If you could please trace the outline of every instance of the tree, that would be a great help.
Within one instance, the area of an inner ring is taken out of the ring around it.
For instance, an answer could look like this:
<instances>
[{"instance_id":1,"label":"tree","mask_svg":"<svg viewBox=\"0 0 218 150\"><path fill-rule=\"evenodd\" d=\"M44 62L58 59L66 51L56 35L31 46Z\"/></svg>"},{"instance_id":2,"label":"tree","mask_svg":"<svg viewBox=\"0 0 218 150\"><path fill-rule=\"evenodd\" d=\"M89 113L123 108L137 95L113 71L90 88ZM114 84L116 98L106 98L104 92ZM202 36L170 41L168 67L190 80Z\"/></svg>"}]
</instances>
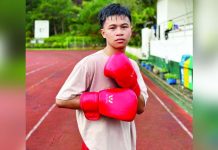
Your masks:
<instances>
[{"instance_id":1,"label":"tree","mask_svg":"<svg viewBox=\"0 0 218 150\"><path fill-rule=\"evenodd\" d=\"M35 9L36 8L37 8L41 1L42 0L26 0L26 11L30 11Z\"/></svg>"},{"instance_id":2,"label":"tree","mask_svg":"<svg viewBox=\"0 0 218 150\"><path fill-rule=\"evenodd\" d=\"M69 0L42 0L42 2L40 6L38 7L38 11L42 13L43 14L41 19L45 19L50 21L52 29L53 29L53 33L56 34L60 33L64 33L65 28L65 24L72 16L71 17L72 13L71 11L72 6L72 2Z\"/></svg>"},{"instance_id":3,"label":"tree","mask_svg":"<svg viewBox=\"0 0 218 150\"><path fill-rule=\"evenodd\" d=\"M99 24L98 23L98 19L97 17L100 10L101 9L113 1L111 0L104 0L106 1L98 0L92 0L94 1L87 2L83 2L81 11L80 11L79 15L78 22L77 22L80 27L80 34L85 35L97 35L100 28Z\"/></svg>"},{"instance_id":4,"label":"tree","mask_svg":"<svg viewBox=\"0 0 218 150\"><path fill-rule=\"evenodd\" d=\"M144 28L145 23L151 21L154 17L156 13L156 1L158 0L114 0L114 2L119 3L125 6L130 9L132 17L133 32L132 37L130 43L130 45L140 46L141 44L141 29Z\"/></svg>"},{"instance_id":5,"label":"tree","mask_svg":"<svg viewBox=\"0 0 218 150\"><path fill-rule=\"evenodd\" d=\"M120 3L130 9L132 16L133 33L132 38L130 42L131 45L135 45L140 46L141 42L141 30L147 22L151 22L151 21L155 22L156 6L157 0L103 0L105 1L99 0L26 0L26 31L30 31L33 33L33 26L35 20L49 20L51 32L50 35L53 35L66 33L71 35L92 36L100 36L99 31L100 27L98 23L97 16L100 10L107 5L111 3ZM33 36L33 34L29 35Z\"/></svg>"},{"instance_id":6,"label":"tree","mask_svg":"<svg viewBox=\"0 0 218 150\"><path fill-rule=\"evenodd\" d=\"M64 32L66 31L64 30L69 31L69 27L68 27L71 22L71 20L73 16L73 11L75 11L75 7L71 7L73 6L73 4L71 0L35 0L35 3L33 3L28 0L27 3L28 8L27 13L26 19L28 23L27 22L26 29L29 30L33 30L34 19L35 20L49 20L50 22L50 28L52 29L51 34L65 33ZM37 1L38 3L37 5L36 3Z\"/></svg>"}]
</instances>

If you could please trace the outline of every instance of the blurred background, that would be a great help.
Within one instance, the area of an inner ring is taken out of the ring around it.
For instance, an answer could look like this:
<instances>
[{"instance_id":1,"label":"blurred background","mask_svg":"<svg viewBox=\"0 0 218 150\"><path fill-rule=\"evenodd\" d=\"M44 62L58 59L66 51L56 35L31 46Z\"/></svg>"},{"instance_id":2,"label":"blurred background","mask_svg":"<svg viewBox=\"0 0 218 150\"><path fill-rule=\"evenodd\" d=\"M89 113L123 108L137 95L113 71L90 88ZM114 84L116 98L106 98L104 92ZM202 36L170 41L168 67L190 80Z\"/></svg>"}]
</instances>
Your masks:
<instances>
[{"instance_id":1,"label":"blurred background","mask_svg":"<svg viewBox=\"0 0 218 150\"><path fill-rule=\"evenodd\" d=\"M97 16L100 9L113 2L123 4L130 9L132 13L133 23L133 38L129 45L136 46L141 46L141 30L144 26L146 22L154 22L155 18L154 17L156 13L156 0L26 0L26 23L25 27L26 39L26 48L64 48L69 49L86 48L98 48L104 46L104 41L99 33L100 28L98 23ZM47 38L42 41L39 37L37 40L34 40L35 36L34 35L35 30L34 28L36 20L47 20L49 25L49 31L47 35Z\"/></svg>"},{"instance_id":2,"label":"blurred background","mask_svg":"<svg viewBox=\"0 0 218 150\"><path fill-rule=\"evenodd\" d=\"M24 141L25 135L25 28L24 30L25 22L25 1L8 0L1 0L0 3L0 108L0 149L25 149L25 145Z\"/></svg>"}]
</instances>

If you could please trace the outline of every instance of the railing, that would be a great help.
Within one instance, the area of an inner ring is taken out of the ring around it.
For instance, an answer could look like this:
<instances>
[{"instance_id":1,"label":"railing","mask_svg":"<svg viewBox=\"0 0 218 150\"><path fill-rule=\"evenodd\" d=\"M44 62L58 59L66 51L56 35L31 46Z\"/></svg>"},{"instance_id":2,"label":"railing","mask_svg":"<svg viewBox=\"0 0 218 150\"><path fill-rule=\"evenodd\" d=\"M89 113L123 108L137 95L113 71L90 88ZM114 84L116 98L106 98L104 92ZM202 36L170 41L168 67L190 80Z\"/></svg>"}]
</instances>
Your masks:
<instances>
[{"instance_id":1,"label":"railing","mask_svg":"<svg viewBox=\"0 0 218 150\"><path fill-rule=\"evenodd\" d=\"M187 13L182 15L174 18L172 19L171 19L174 25L172 30L168 33L169 37L170 38L174 38L188 36L192 36L193 34L192 35L193 27L193 12L189 12ZM161 35L158 35L159 39L164 39L164 32L167 28L168 20L167 21L160 23L158 29L160 31L156 32Z\"/></svg>"}]
</instances>

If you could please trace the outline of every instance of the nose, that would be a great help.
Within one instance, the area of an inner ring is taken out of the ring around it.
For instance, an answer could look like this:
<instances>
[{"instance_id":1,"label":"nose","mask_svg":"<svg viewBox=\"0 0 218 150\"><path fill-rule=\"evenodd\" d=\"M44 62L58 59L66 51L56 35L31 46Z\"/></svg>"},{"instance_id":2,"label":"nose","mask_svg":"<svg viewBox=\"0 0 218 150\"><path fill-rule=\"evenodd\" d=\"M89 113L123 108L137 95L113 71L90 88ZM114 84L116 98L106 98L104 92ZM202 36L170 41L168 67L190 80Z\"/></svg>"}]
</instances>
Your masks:
<instances>
[{"instance_id":1,"label":"nose","mask_svg":"<svg viewBox=\"0 0 218 150\"><path fill-rule=\"evenodd\" d=\"M123 30L121 28L117 28L116 35L117 36L123 36Z\"/></svg>"}]
</instances>

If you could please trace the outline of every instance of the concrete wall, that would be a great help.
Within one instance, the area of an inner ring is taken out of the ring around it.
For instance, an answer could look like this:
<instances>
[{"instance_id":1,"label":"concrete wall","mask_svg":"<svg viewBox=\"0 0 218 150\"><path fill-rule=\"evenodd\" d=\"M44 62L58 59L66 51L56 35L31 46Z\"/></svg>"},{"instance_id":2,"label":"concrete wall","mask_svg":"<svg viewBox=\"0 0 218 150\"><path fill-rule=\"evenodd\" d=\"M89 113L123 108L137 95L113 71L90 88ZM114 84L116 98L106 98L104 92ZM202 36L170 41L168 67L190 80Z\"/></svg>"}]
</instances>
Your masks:
<instances>
[{"instance_id":1,"label":"concrete wall","mask_svg":"<svg viewBox=\"0 0 218 150\"><path fill-rule=\"evenodd\" d=\"M159 40L155 39L150 41L150 55L156 56L162 58L163 58L177 62L180 62L181 60L182 55L186 54L193 55L193 27L192 22L193 24L193 18L188 15L187 16L179 17L193 11L193 0L158 0L157 7L157 24L160 25L160 29L161 39ZM176 24L183 24L179 30L180 31L173 32L175 31L169 33L169 39L165 40L164 36L164 32L167 26L167 21L174 18L178 18L174 20ZM188 26L187 23L191 23Z\"/></svg>"},{"instance_id":2,"label":"concrete wall","mask_svg":"<svg viewBox=\"0 0 218 150\"><path fill-rule=\"evenodd\" d=\"M167 12L168 4L168 0L158 0L157 5L157 23L158 25L164 22L166 22L167 18L168 10Z\"/></svg>"},{"instance_id":3,"label":"concrete wall","mask_svg":"<svg viewBox=\"0 0 218 150\"><path fill-rule=\"evenodd\" d=\"M177 17L185 14L189 12L193 11L193 0L168 0L167 9L167 20L173 19Z\"/></svg>"},{"instance_id":4,"label":"concrete wall","mask_svg":"<svg viewBox=\"0 0 218 150\"><path fill-rule=\"evenodd\" d=\"M177 17L185 14L189 12L193 11L193 0L159 0L157 3L157 24L159 25L165 22L167 22L167 20L173 19Z\"/></svg>"},{"instance_id":5,"label":"concrete wall","mask_svg":"<svg viewBox=\"0 0 218 150\"><path fill-rule=\"evenodd\" d=\"M187 54L193 56L193 36L188 36L190 37L182 37L170 40L161 40L151 41L150 51L150 55L156 56L162 58L166 58L164 59L171 60L176 62L180 62L181 60L182 55Z\"/></svg>"}]
</instances>

